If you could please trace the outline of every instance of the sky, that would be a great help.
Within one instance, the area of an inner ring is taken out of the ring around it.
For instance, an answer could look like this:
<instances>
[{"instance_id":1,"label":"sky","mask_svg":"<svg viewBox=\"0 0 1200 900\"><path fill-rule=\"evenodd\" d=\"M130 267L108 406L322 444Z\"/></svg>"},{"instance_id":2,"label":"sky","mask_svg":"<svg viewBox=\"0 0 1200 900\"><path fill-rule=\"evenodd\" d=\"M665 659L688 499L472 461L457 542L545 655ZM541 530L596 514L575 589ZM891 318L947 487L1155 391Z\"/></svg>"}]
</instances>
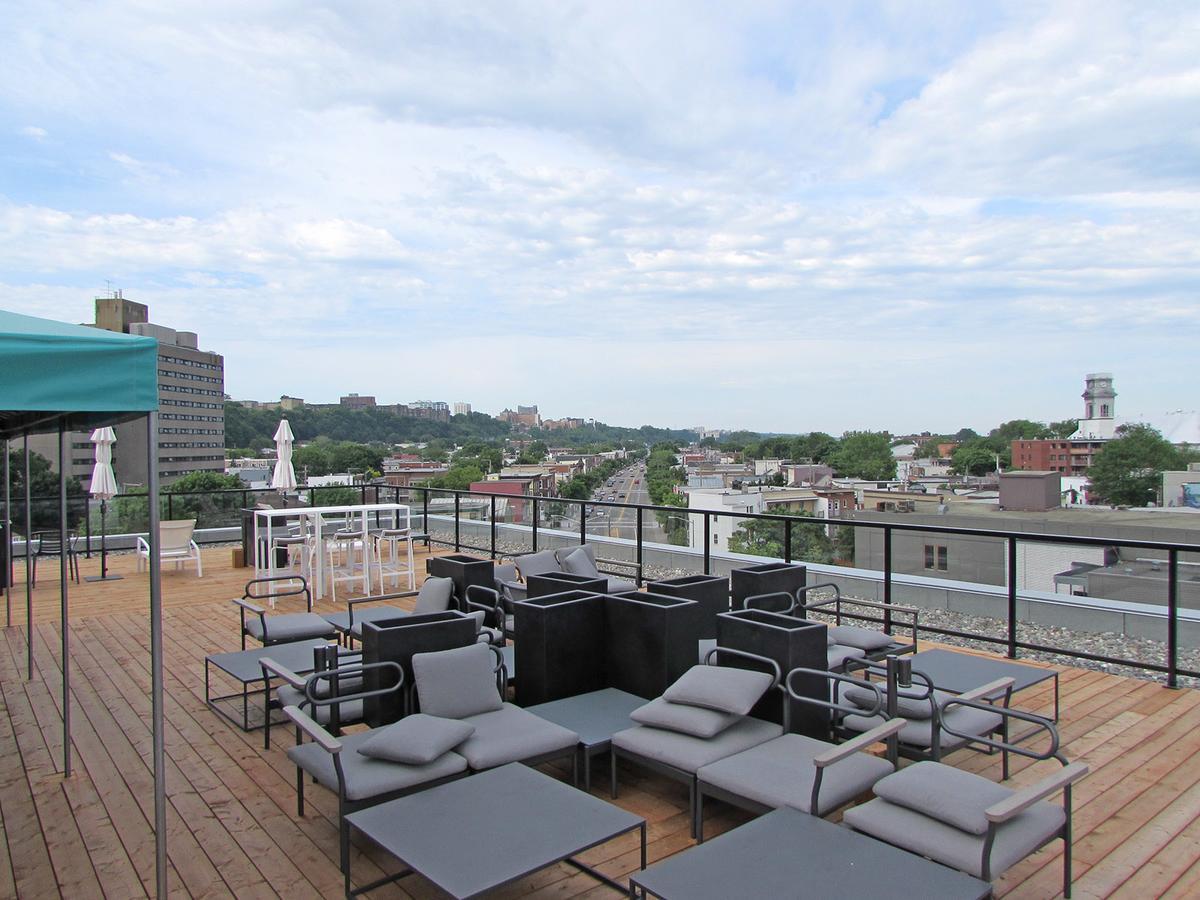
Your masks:
<instances>
[{"instance_id":1,"label":"sky","mask_svg":"<svg viewBox=\"0 0 1200 900\"><path fill-rule=\"evenodd\" d=\"M234 399L333 401L351 391L388 401L462 400L485 412L536 403L545 417L582 416L620 425L706 426L784 432L985 430L1013 417L1051 421L1079 415L1085 373L1113 371L1119 416L1195 408L1200 306L1200 7L1194 2L620 2L204 2L0 3L0 307L68 321L92 321L93 298L113 287L150 306L151 321L200 334L201 347L224 354L226 390Z\"/></svg>"}]
</instances>

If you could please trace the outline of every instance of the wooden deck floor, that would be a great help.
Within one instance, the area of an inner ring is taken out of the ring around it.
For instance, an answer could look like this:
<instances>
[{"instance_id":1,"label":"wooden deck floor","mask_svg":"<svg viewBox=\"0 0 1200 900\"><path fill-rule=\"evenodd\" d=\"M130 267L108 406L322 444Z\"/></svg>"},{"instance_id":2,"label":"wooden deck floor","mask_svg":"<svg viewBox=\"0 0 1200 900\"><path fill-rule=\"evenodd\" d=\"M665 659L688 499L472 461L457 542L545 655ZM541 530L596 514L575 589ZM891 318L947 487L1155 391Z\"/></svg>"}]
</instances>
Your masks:
<instances>
[{"instance_id":1,"label":"wooden deck floor","mask_svg":"<svg viewBox=\"0 0 1200 900\"><path fill-rule=\"evenodd\" d=\"M25 629L6 627L0 647L0 897L138 898L154 888L154 859L146 576L134 574L131 556L108 560L125 580L71 586L72 679L74 774L62 777L60 633L56 567L44 567L34 603L36 677L25 681ZM200 897L338 896L342 888L337 863L336 807L327 792L313 789L305 818L296 817L293 772L279 746L263 752L260 733L244 734L213 714L204 703L203 656L237 647L237 619L227 598L240 594L247 570L229 568L229 549L205 550L205 575L164 572L168 807L171 894ZM1200 693L1092 671L1062 669L1062 734L1067 757L1088 763L1092 772L1076 791L1076 897L1200 897ZM620 805L648 819L651 862L690 847L684 787L631 768L622 774ZM998 895L1047 898L1060 892L1059 841L1010 871L997 884ZM500 896L614 896L614 892L561 864L505 889ZM622 878L637 867L636 838L629 836L595 848L583 857L612 877ZM361 884L396 865L378 854L355 850L354 873ZM705 833L714 834L747 820L745 814L709 802ZM997 759L963 751L950 761L998 779ZM434 888L417 877L371 896L434 896ZM1020 707L1050 712L1049 685L1020 694ZM1013 784L1035 781L1048 764L1030 765L1016 763ZM24 621L23 572L18 564L13 611ZM99 560L83 561L83 573L95 574Z\"/></svg>"}]
</instances>

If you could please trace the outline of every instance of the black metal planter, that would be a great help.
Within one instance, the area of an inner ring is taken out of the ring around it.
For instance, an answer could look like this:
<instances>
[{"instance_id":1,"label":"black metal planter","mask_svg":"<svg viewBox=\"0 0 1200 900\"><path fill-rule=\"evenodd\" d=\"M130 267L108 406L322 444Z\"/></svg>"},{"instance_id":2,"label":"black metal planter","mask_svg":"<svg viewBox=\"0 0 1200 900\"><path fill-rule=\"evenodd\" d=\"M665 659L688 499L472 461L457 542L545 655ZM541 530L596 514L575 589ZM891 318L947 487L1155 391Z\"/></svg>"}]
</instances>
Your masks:
<instances>
[{"instance_id":1,"label":"black metal planter","mask_svg":"<svg viewBox=\"0 0 1200 900\"><path fill-rule=\"evenodd\" d=\"M796 667L825 670L827 666L827 627L822 623L798 619L777 613L751 609L734 611L718 615L718 645L754 653L773 659L779 664L784 675ZM823 740L828 738L829 716L826 710L791 700L790 731ZM772 690L751 713L760 718L782 723L782 693ZM799 694L829 700L827 681L820 677L798 678L792 682ZM738 664L734 658L723 660L726 664Z\"/></svg>"},{"instance_id":2,"label":"black metal planter","mask_svg":"<svg viewBox=\"0 0 1200 900\"><path fill-rule=\"evenodd\" d=\"M650 582L647 586L647 591L651 593L682 598L695 601L699 606L699 638L708 640L715 639L717 635L717 615L730 610L730 583L728 577L709 575L693 575L659 581Z\"/></svg>"},{"instance_id":3,"label":"black metal planter","mask_svg":"<svg viewBox=\"0 0 1200 900\"><path fill-rule=\"evenodd\" d=\"M806 583L806 566L784 563L766 563L732 570L730 576L731 582L732 610L744 609L746 597L777 592L784 592L792 594Z\"/></svg>"},{"instance_id":4,"label":"black metal planter","mask_svg":"<svg viewBox=\"0 0 1200 900\"><path fill-rule=\"evenodd\" d=\"M563 572L555 572L528 576L527 581L527 597L532 598L571 591L581 591L591 593L605 593L608 583L606 577L594 577Z\"/></svg>"},{"instance_id":5,"label":"black metal planter","mask_svg":"<svg viewBox=\"0 0 1200 900\"><path fill-rule=\"evenodd\" d=\"M701 607L696 601L652 593L632 592L605 597L608 686L650 699L660 696L670 685L696 663L701 621Z\"/></svg>"},{"instance_id":6,"label":"black metal planter","mask_svg":"<svg viewBox=\"0 0 1200 900\"><path fill-rule=\"evenodd\" d=\"M515 666L519 673L516 694L518 705L528 706L602 689L607 686L605 667L605 598L600 594L581 591L566 592L527 599L513 604L515 632Z\"/></svg>"},{"instance_id":7,"label":"black metal planter","mask_svg":"<svg viewBox=\"0 0 1200 900\"><path fill-rule=\"evenodd\" d=\"M459 609L466 610L466 588L476 585L491 588L495 587L494 564L491 559L485 559L465 554L451 554L429 558L428 575L451 578L454 584L454 595Z\"/></svg>"}]
</instances>

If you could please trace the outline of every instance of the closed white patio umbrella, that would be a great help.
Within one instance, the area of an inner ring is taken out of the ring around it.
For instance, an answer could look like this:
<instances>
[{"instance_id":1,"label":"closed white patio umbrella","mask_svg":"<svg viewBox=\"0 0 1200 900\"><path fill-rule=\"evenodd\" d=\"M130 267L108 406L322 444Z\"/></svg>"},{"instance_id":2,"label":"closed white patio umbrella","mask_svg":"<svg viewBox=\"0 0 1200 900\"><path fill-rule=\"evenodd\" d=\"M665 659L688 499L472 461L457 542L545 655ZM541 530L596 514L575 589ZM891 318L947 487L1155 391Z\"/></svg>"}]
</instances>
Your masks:
<instances>
[{"instance_id":1,"label":"closed white patio umbrella","mask_svg":"<svg viewBox=\"0 0 1200 900\"><path fill-rule=\"evenodd\" d=\"M293 490L298 486L292 461L294 436L286 417L280 423L274 436L276 444L277 460L273 472L271 483L271 488L282 491Z\"/></svg>"},{"instance_id":2,"label":"closed white patio umbrella","mask_svg":"<svg viewBox=\"0 0 1200 900\"><path fill-rule=\"evenodd\" d=\"M112 465L112 447L116 440L113 428L107 426L93 430L90 439L94 445L95 461L90 484L90 494L101 501L101 575L88 577L88 581L103 580L119 580L122 576L108 574L106 564L106 502L117 494L117 486Z\"/></svg>"}]
</instances>

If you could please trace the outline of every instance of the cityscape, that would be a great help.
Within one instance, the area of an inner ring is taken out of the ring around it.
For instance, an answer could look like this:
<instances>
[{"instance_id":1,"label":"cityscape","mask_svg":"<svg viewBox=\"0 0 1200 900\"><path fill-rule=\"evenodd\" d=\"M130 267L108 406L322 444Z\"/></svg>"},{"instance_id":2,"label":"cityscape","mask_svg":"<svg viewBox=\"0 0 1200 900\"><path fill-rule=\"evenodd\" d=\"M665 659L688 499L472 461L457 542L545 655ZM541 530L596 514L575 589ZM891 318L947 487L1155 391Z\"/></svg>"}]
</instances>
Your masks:
<instances>
[{"instance_id":1,"label":"cityscape","mask_svg":"<svg viewBox=\"0 0 1200 900\"><path fill-rule=\"evenodd\" d=\"M117 0L96 7L13 6L0 33L0 284L0 421L5 471L0 509L0 897L832 897L888 890L918 897L1197 897L1200 888L1200 405L1188 368L1200 327L1199 9L1172 2L889 4L447 4L149 5Z\"/></svg>"}]
</instances>

